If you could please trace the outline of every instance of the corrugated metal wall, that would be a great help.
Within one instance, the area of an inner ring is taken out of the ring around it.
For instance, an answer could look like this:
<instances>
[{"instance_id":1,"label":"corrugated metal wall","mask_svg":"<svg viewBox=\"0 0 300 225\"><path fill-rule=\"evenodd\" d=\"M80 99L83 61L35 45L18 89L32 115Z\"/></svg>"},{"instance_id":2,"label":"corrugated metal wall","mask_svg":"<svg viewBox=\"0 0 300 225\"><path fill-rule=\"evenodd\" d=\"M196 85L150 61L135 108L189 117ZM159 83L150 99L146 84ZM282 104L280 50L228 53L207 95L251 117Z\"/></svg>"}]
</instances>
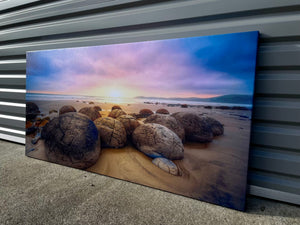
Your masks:
<instances>
[{"instance_id":1,"label":"corrugated metal wall","mask_svg":"<svg viewBox=\"0 0 300 225\"><path fill-rule=\"evenodd\" d=\"M162 1L97 0L81 1L39 1L29 0L23 1L11 0L0 2L0 138L24 144L25 108L25 83L26 51L83 46L88 46L137 41L228 33L257 30L261 32L258 56L252 138L251 143L249 181L250 194L266 197L298 204L300 203L300 27L300 0L288 0L282 1L270 0L226 1L218 0Z\"/></svg>"}]
</instances>

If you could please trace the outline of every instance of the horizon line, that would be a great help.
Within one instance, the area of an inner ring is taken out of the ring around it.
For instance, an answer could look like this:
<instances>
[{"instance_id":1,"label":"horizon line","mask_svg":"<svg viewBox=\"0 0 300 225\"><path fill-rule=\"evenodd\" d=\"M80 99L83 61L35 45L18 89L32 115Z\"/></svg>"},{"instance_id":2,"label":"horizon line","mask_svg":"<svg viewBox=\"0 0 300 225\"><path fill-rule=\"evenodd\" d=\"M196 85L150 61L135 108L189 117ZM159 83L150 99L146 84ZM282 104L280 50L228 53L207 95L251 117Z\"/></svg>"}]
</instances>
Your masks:
<instances>
[{"instance_id":1,"label":"horizon line","mask_svg":"<svg viewBox=\"0 0 300 225\"><path fill-rule=\"evenodd\" d=\"M148 96L144 96L126 97L120 97L102 96L98 96L84 95L76 94L78 95L71 94L67 94L48 92L47 92L29 91L27 91L26 94L40 94L55 95L59 95L76 96L80 96L93 97L97 97L114 98L118 99L123 98L145 98L162 99L189 99L193 98L198 99L209 99L217 97L227 96L234 95L239 96L237 95L251 96L251 94L231 94L215 95L212 97L197 97L193 96L187 97L162 97Z\"/></svg>"}]
</instances>

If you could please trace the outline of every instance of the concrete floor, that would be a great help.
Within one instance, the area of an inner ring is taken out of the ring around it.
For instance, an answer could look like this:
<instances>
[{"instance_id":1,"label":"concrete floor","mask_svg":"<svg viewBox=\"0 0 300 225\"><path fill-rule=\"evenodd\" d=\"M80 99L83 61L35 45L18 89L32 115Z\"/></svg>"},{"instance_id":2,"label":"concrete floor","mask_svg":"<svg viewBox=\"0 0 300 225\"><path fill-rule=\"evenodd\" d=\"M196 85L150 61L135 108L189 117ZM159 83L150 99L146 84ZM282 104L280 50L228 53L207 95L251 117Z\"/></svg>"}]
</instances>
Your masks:
<instances>
[{"instance_id":1,"label":"concrete floor","mask_svg":"<svg viewBox=\"0 0 300 225\"><path fill-rule=\"evenodd\" d=\"M247 206L246 213L240 212L222 207L161 191L135 184L83 171L62 166L26 157L24 153L25 146L0 140L0 224L110 224L223 224L300 224L300 207L250 196L247 199Z\"/></svg>"}]
</instances>

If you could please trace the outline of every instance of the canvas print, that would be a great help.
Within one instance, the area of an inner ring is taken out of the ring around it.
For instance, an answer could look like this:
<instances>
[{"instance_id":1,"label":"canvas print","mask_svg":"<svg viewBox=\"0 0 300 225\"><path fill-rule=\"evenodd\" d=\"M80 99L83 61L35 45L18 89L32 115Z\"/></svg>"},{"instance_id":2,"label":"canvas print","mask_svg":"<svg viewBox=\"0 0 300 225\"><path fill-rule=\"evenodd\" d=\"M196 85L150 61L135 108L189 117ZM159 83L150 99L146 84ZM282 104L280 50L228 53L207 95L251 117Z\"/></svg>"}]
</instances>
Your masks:
<instances>
[{"instance_id":1,"label":"canvas print","mask_svg":"<svg viewBox=\"0 0 300 225\"><path fill-rule=\"evenodd\" d=\"M247 178L248 159L257 46L258 31L240 33L117 44L89 47L27 52L26 113L26 155L35 158L132 182L212 203L239 210L244 210Z\"/></svg>"}]
</instances>

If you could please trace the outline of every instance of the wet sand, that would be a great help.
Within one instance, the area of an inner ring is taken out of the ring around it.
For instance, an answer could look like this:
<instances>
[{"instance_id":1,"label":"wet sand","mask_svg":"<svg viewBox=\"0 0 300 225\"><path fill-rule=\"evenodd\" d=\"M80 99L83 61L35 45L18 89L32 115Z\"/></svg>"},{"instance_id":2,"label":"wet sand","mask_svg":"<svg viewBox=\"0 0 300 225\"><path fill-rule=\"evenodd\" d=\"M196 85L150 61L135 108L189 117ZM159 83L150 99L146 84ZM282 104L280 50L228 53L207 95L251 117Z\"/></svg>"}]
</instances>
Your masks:
<instances>
[{"instance_id":1,"label":"wet sand","mask_svg":"<svg viewBox=\"0 0 300 225\"><path fill-rule=\"evenodd\" d=\"M119 104L126 113L138 113L140 109L148 108L154 111L160 108L166 108L170 113L182 111L191 112L195 112L202 115L210 116L220 121L224 126L224 135L217 137L209 144L191 143L188 142L184 144L184 159L180 160L174 160L180 171L180 176L175 176L163 171L152 163L152 159L135 149L129 141L126 147L118 149L103 148L100 157L96 164L86 170L106 175L156 188L228 207L242 210L244 205L247 176L248 153L251 122L250 117L252 111L246 110L236 110L206 109L202 107L191 107L187 108L175 107L170 107L160 104L144 104ZM99 105L103 110L101 112L102 116L107 116L111 108L115 104L107 103L100 103L90 104L79 102L73 101L58 101L54 102L40 101L34 101L39 107L42 113L46 115L52 109L58 110L61 106L69 104L73 106L78 110L83 107ZM44 151L43 141L41 140L34 146L30 144L31 137L27 136L27 156L47 160ZM34 151L28 151L33 148L34 147Z\"/></svg>"}]
</instances>

